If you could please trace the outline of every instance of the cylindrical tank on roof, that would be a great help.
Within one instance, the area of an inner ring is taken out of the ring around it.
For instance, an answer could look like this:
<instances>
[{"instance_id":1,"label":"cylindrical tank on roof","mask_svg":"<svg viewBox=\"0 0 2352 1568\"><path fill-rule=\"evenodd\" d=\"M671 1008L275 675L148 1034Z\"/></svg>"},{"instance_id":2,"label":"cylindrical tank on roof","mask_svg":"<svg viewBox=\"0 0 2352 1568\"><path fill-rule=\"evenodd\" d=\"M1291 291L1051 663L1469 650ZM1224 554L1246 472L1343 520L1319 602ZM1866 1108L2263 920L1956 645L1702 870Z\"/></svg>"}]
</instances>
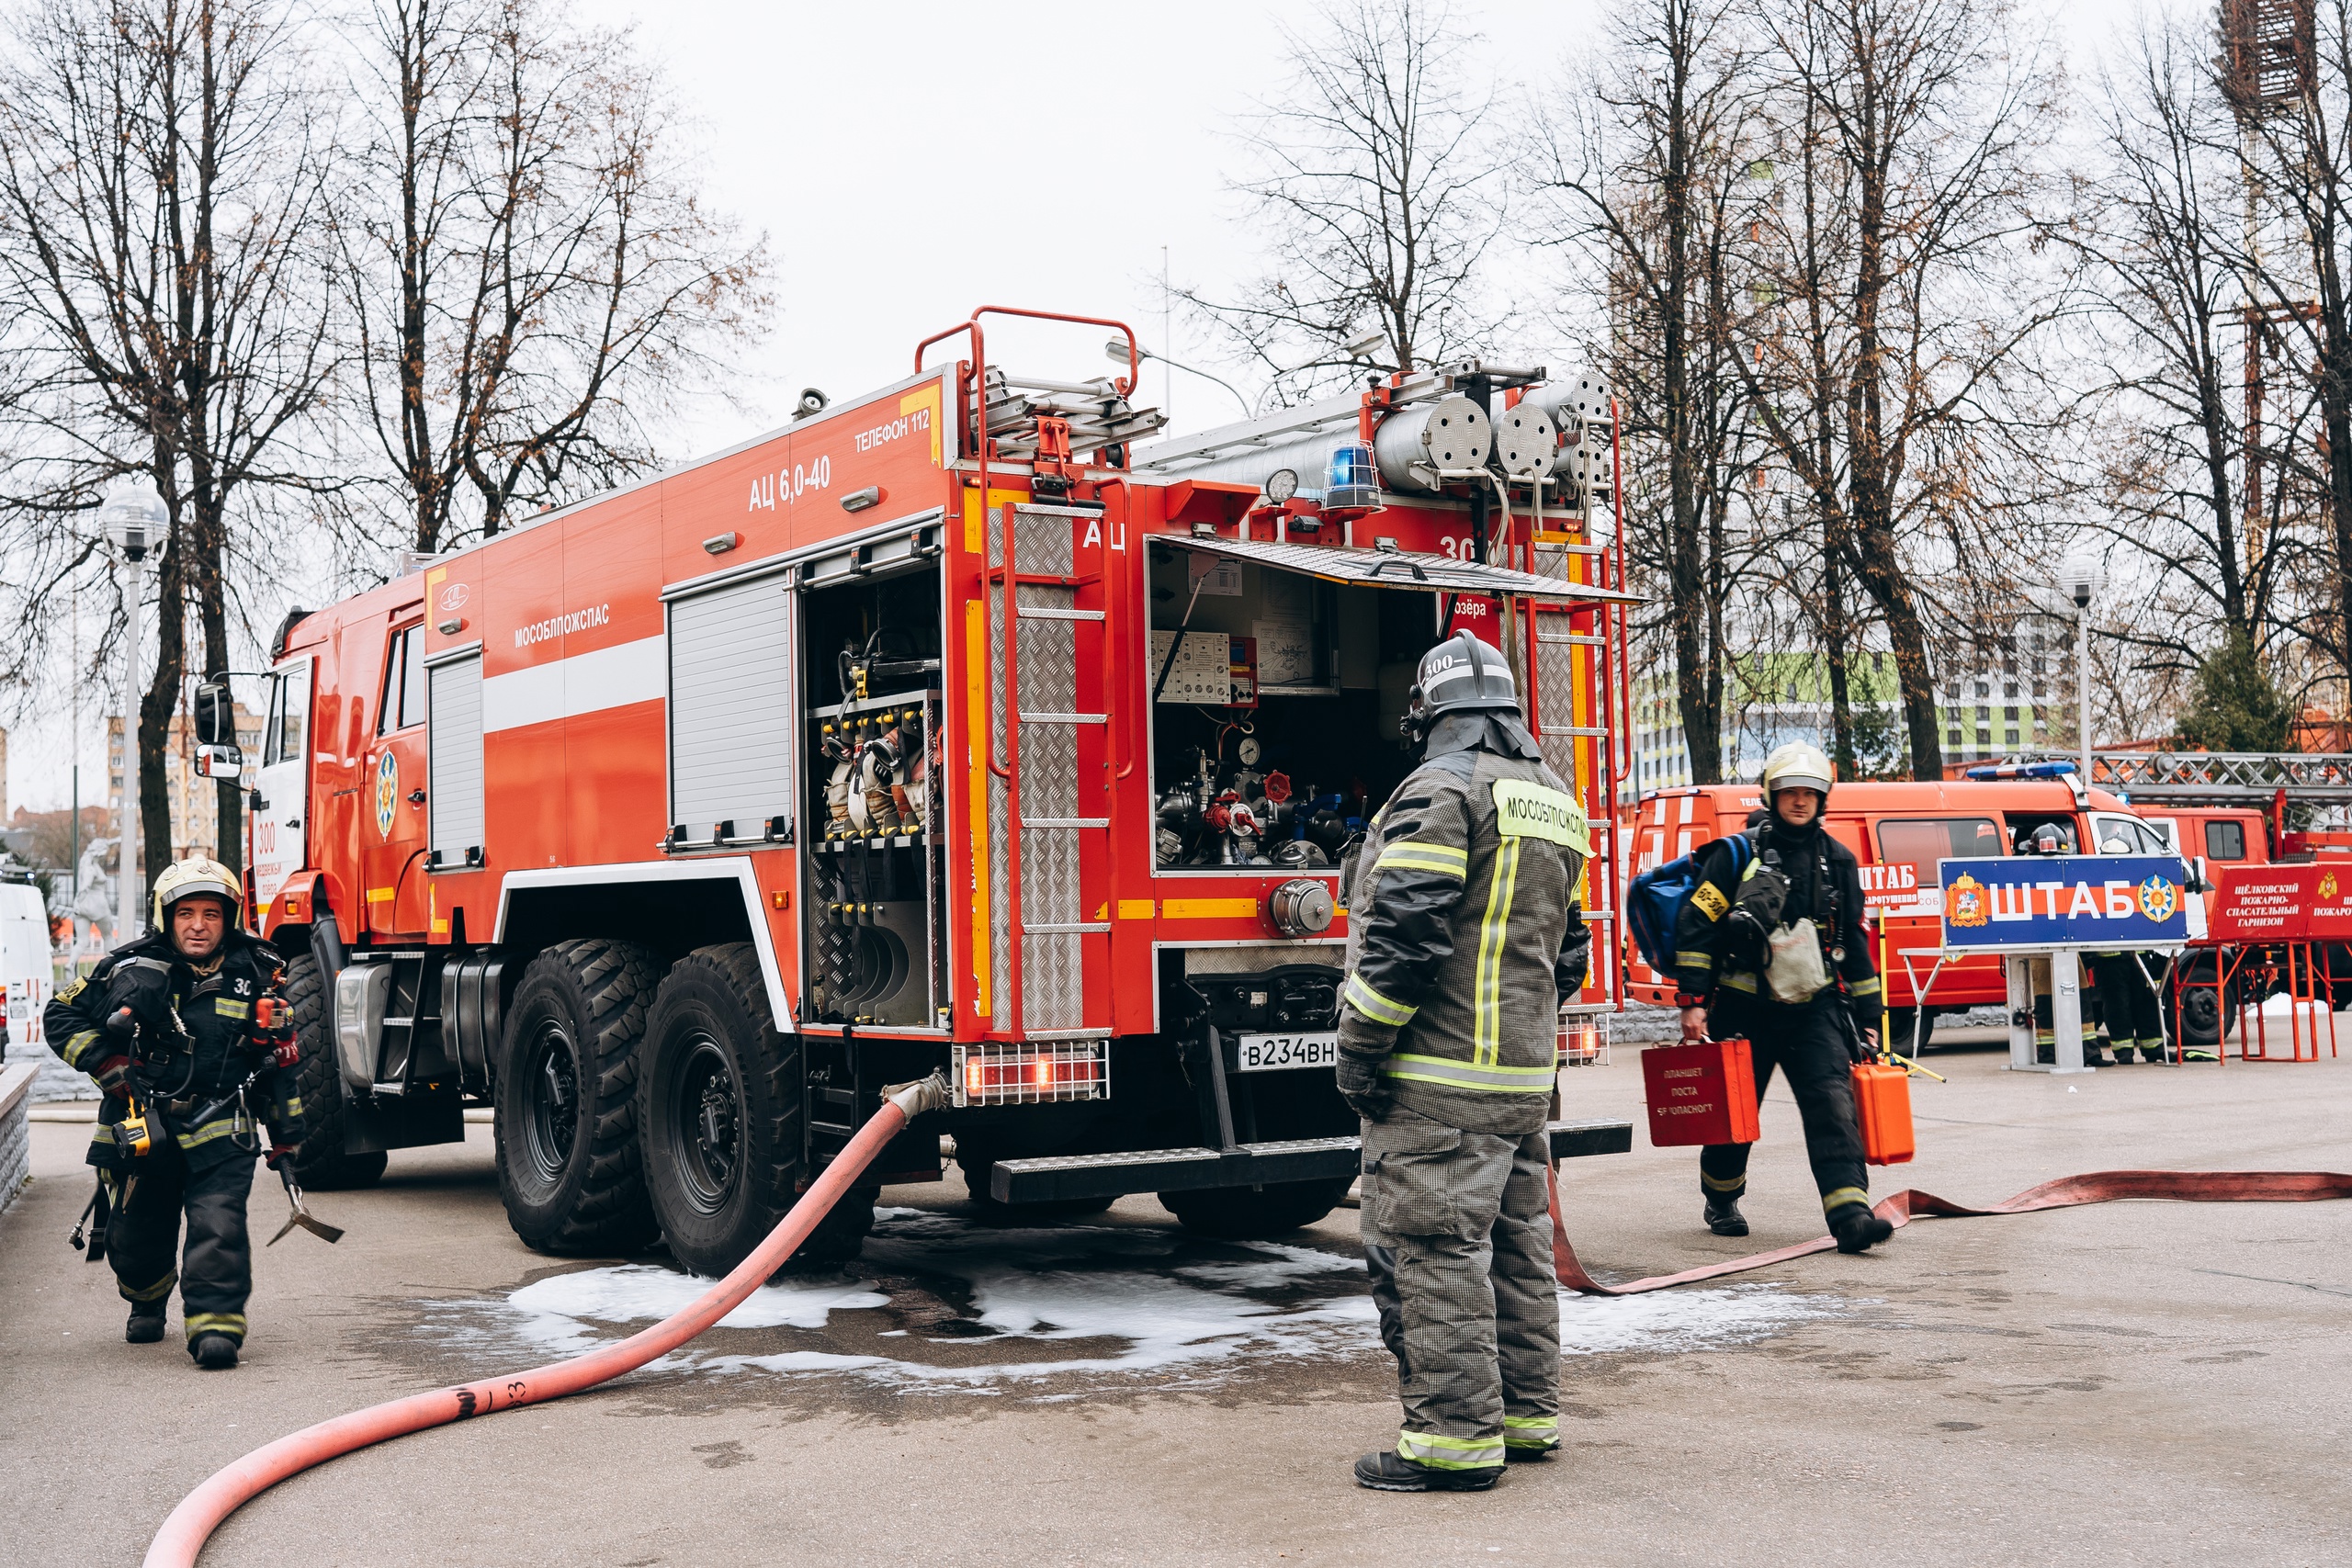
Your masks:
<instances>
[{"instance_id":1,"label":"cylindrical tank on roof","mask_svg":"<svg viewBox=\"0 0 2352 1568\"><path fill-rule=\"evenodd\" d=\"M1529 392L1525 400L1538 404L1554 422L1564 440L1575 440L1585 423L1606 425L1611 422L1612 389L1605 378L1589 371L1542 385Z\"/></svg>"},{"instance_id":2,"label":"cylindrical tank on roof","mask_svg":"<svg viewBox=\"0 0 2352 1568\"><path fill-rule=\"evenodd\" d=\"M1593 454L1607 447L1606 431L1613 422L1612 389L1604 377L1588 371L1533 389L1523 401L1536 403L1549 416L1556 430L1555 457L1549 470L1551 477L1568 481L1569 499L1580 495L1589 483L1605 491L1610 480L1605 469L1593 472Z\"/></svg>"},{"instance_id":3,"label":"cylindrical tank on roof","mask_svg":"<svg viewBox=\"0 0 2352 1568\"><path fill-rule=\"evenodd\" d=\"M1495 452L1507 474L1517 479L1551 472L1558 449L1557 429L1542 407L1531 400L1522 400L1517 406L1498 412L1493 418Z\"/></svg>"},{"instance_id":4,"label":"cylindrical tank on roof","mask_svg":"<svg viewBox=\"0 0 2352 1568\"><path fill-rule=\"evenodd\" d=\"M1448 394L1428 401L1410 404L1390 414L1375 428L1374 446L1384 485L1396 491L1432 491L1442 487L1438 472L1484 468L1493 450L1493 431L1485 412L1467 396Z\"/></svg>"},{"instance_id":5,"label":"cylindrical tank on roof","mask_svg":"<svg viewBox=\"0 0 2352 1568\"><path fill-rule=\"evenodd\" d=\"M1214 456L1199 462L1181 461L1165 466L1152 465L1143 470L1169 479L1197 479L1262 486L1272 474L1285 468L1297 474L1302 490L1319 491L1325 483L1333 451L1357 444L1357 431L1351 425L1303 436L1279 438L1262 446L1248 446Z\"/></svg>"}]
</instances>

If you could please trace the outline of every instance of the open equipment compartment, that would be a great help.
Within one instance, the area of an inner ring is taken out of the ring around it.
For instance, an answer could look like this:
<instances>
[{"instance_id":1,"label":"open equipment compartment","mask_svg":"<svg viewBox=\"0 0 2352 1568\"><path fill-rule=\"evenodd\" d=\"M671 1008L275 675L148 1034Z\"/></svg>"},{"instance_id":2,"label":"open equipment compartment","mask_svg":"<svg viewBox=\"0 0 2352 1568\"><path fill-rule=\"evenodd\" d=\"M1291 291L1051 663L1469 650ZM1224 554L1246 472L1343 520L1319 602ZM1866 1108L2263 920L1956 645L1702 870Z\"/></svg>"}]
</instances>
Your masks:
<instances>
[{"instance_id":1,"label":"open equipment compartment","mask_svg":"<svg viewBox=\"0 0 2352 1568\"><path fill-rule=\"evenodd\" d=\"M1331 581L1291 565L1216 553L1212 544L1155 538L1148 556L1150 653L1143 676L1149 703L1156 871L1164 874L1261 866L1310 872L1335 869L1348 841L1415 765L1419 756L1399 728L1418 660L1439 637L1443 596L1432 589Z\"/></svg>"},{"instance_id":2,"label":"open equipment compartment","mask_svg":"<svg viewBox=\"0 0 2352 1568\"><path fill-rule=\"evenodd\" d=\"M934 534L927 548L920 530L899 559L877 563L871 547L808 562L799 576L804 710L801 724L804 897L802 920L808 967L804 1023L944 1029L950 1006L946 977L941 748L942 578Z\"/></svg>"}]
</instances>

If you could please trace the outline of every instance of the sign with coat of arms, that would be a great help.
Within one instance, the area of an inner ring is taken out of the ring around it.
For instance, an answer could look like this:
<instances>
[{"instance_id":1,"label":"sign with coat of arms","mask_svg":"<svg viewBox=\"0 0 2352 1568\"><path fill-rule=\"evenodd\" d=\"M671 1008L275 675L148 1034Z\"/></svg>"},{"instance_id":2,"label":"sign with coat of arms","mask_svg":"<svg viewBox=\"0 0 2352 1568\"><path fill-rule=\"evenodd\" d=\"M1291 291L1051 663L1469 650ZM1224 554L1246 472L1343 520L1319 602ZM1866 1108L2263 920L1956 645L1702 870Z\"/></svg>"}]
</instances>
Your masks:
<instances>
[{"instance_id":1,"label":"sign with coat of arms","mask_svg":"<svg viewBox=\"0 0 2352 1568\"><path fill-rule=\"evenodd\" d=\"M2177 946L2204 936L2204 904L2187 891L2188 871L2182 859L2167 856L2020 856L1941 860L1939 868L1943 945L1948 948L1984 951L2075 948L2100 951Z\"/></svg>"}]
</instances>

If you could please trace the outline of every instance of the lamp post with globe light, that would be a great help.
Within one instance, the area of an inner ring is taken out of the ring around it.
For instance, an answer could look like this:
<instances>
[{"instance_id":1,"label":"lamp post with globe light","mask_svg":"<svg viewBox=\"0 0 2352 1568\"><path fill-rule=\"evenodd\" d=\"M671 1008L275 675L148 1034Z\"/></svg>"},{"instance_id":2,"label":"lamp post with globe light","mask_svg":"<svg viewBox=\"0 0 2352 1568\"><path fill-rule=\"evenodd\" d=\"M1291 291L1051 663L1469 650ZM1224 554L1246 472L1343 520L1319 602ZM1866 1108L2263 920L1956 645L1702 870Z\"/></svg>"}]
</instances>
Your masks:
<instances>
[{"instance_id":1,"label":"lamp post with globe light","mask_svg":"<svg viewBox=\"0 0 2352 1568\"><path fill-rule=\"evenodd\" d=\"M2088 660L2088 610L2104 586L2103 564L2088 556L2069 557L2061 568L2056 585L2061 595L2075 605L2078 695L2079 746L2081 776L2086 787L2092 781L2092 748L2090 711L2090 682Z\"/></svg>"},{"instance_id":2,"label":"lamp post with globe light","mask_svg":"<svg viewBox=\"0 0 2352 1568\"><path fill-rule=\"evenodd\" d=\"M124 657L121 708L123 763L115 942L119 945L138 934L142 924L135 894L141 828L136 793L138 773L139 651L146 557L162 543L170 515L153 479L144 476L129 474L111 483L98 509L101 533L121 551L127 569L123 578Z\"/></svg>"}]
</instances>

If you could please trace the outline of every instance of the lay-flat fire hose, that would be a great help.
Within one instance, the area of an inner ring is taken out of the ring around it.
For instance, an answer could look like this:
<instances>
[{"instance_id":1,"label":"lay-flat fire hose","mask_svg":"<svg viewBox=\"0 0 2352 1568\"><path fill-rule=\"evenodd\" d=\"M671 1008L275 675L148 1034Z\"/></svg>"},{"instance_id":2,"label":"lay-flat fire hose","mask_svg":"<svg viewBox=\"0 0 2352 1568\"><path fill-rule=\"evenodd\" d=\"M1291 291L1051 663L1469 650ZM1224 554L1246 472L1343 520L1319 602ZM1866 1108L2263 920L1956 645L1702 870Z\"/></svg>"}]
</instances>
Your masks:
<instances>
[{"instance_id":1,"label":"lay-flat fire hose","mask_svg":"<svg viewBox=\"0 0 2352 1568\"><path fill-rule=\"evenodd\" d=\"M466 1418L543 1402L580 1392L645 1365L700 1335L725 1316L777 1270L894 1135L914 1116L947 1106L949 1091L944 1077L934 1076L886 1091L884 1103L754 1251L729 1275L683 1311L626 1339L579 1357L508 1376L403 1398L323 1421L256 1450L213 1475L185 1498L164 1523L143 1560L145 1568L192 1568L209 1536L232 1511L271 1485L328 1460L381 1441Z\"/></svg>"},{"instance_id":2,"label":"lay-flat fire hose","mask_svg":"<svg viewBox=\"0 0 2352 1568\"><path fill-rule=\"evenodd\" d=\"M2014 1214L2125 1199L2153 1199L2195 1201L2313 1201L2352 1197L2352 1175L2328 1172L2188 1172L2126 1170L2090 1173L2048 1180L1988 1208L1971 1208L1915 1189L1900 1190L1874 1204L1874 1212L1898 1228L1922 1217L1961 1218ZM1581 1265L1566 1233L1555 1177L1548 1176L1555 1270L1561 1284L1584 1295L1628 1296L1755 1269L1834 1248L1837 1241L1828 1236L1667 1275L1644 1278L1616 1286L1595 1281Z\"/></svg>"},{"instance_id":3,"label":"lay-flat fire hose","mask_svg":"<svg viewBox=\"0 0 2352 1568\"><path fill-rule=\"evenodd\" d=\"M722 1280L675 1315L610 1347L525 1372L390 1402L319 1423L255 1450L216 1473L184 1499L162 1526L144 1560L144 1568L192 1568L209 1536L232 1511L277 1482L361 1447L469 1417L542 1402L580 1392L644 1365L711 1328L780 1268L884 1146L914 1116L947 1104L945 1079L937 1075L886 1092L885 1102L756 1250ZM1883 1198L1874 1209L1899 1228L1916 1218L2011 1214L2130 1198L2210 1201L2309 1201L2352 1197L2352 1175L2325 1172L2203 1172L2113 1171L2057 1179L1984 1210L1968 1207L1912 1189ZM1547 1173L1555 1267L1561 1284L1586 1295L1631 1295L1750 1270L1832 1248L1830 1236L1613 1287L1595 1280L1585 1271L1566 1235L1555 1173Z\"/></svg>"}]
</instances>

